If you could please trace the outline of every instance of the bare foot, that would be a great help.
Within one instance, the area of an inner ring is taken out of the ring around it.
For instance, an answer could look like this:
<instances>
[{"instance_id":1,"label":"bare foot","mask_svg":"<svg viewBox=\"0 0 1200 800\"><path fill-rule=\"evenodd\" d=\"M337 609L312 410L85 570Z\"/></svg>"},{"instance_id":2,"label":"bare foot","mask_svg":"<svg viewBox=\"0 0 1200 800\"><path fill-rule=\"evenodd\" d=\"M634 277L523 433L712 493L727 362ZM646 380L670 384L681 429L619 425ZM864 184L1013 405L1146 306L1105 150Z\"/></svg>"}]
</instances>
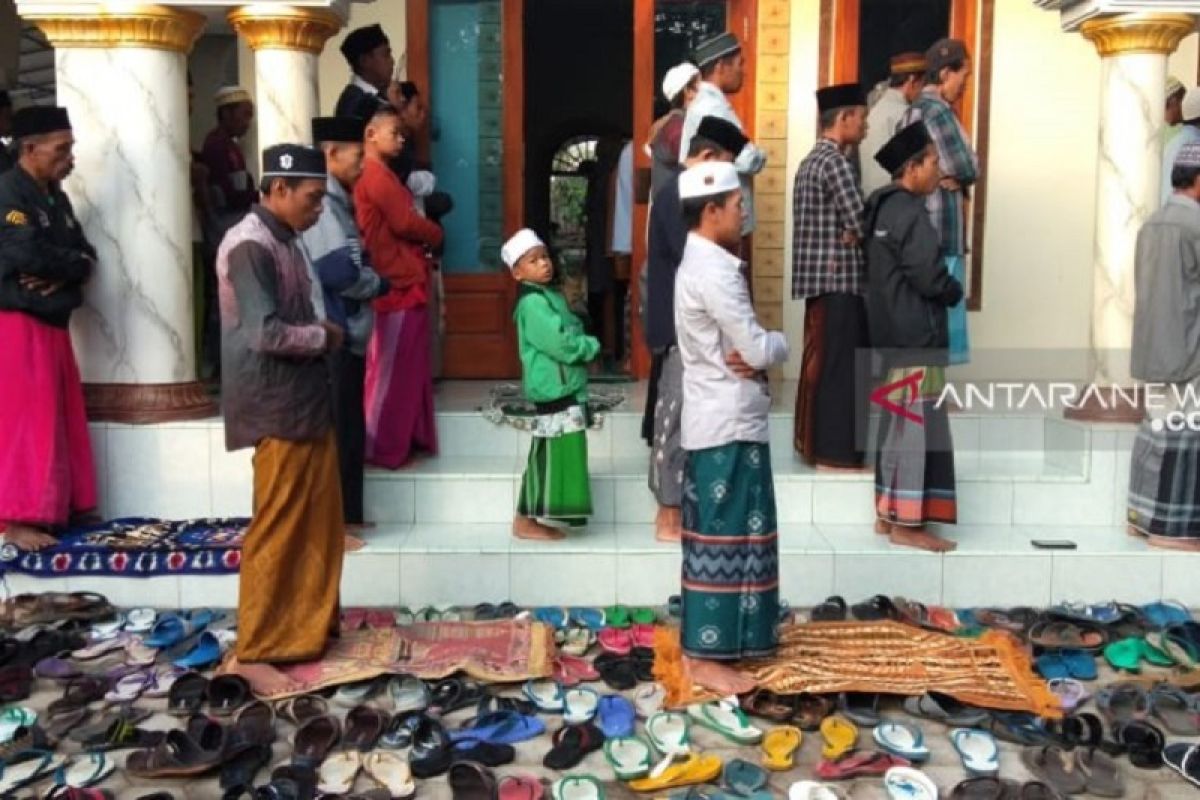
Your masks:
<instances>
[{"instance_id":1,"label":"bare foot","mask_svg":"<svg viewBox=\"0 0 1200 800\"><path fill-rule=\"evenodd\" d=\"M1126 528L1126 533L1130 536L1136 538L1144 538L1148 536L1130 523Z\"/></svg>"},{"instance_id":2,"label":"bare foot","mask_svg":"<svg viewBox=\"0 0 1200 800\"><path fill-rule=\"evenodd\" d=\"M563 531L543 524L532 518L520 516L514 517L513 528L513 536L519 539L549 541L565 539L566 535Z\"/></svg>"},{"instance_id":3,"label":"bare foot","mask_svg":"<svg viewBox=\"0 0 1200 800\"><path fill-rule=\"evenodd\" d=\"M682 537L682 520L680 507L660 505L656 517L656 540L663 542L680 542Z\"/></svg>"},{"instance_id":4,"label":"bare foot","mask_svg":"<svg viewBox=\"0 0 1200 800\"><path fill-rule=\"evenodd\" d=\"M1149 545L1156 548L1185 551L1200 551L1200 539L1190 538L1179 538L1155 535L1147 535L1146 538Z\"/></svg>"},{"instance_id":5,"label":"bare foot","mask_svg":"<svg viewBox=\"0 0 1200 800\"><path fill-rule=\"evenodd\" d=\"M874 524L874 533L882 535L890 535L892 530L891 524L885 520L877 518Z\"/></svg>"},{"instance_id":6,"label":"bare foot","mask_svg":"<svg viewBox=\"0 0 1200 800\"><path fill-rule=\"evenodd\" d=\"M226 666L225 672L240 675L249 683L255 695L263 697L274 697L303 691L304 687L302 683L293 680L272 665L264 663L246 664L240 662L233 655Z\"/></svg>"},{"instance_id":7,"label":"bare foot","mask_svg":"<svg viewBox=\"0 0 1200 800\"><path fill-rule=\"evenodd\" d=\"M755 681L724 663L684 656L692 682L725 696L750 692L756 688Z\"/></svg>"},{"instance_id":8,"label":"bare foot","mask_svg":"<svg viewBox=\"0 0 1200 800\"><path fill-rule=\"evenodd\" d=\"M5 540L20 550L27 551L38 551L57 545L57 539L41 528L21 523L8 523L4 535Z\"/></svg>"},{"instance_id":9,"label":"bare foot","mask_svg":"<svg viewBox=\"0 0 1200 800\"><path fill-rule=\"evenodd\" d=\"M364 540L346 533L344 539L344 547L346 552L354 552L360 550L367 545Z\"/></svg>"},{"instance_id":10,"label":"bare foot","mask_svg":"<svg viewBox=\"0 0 1200 800\"><path fill-rule=\"evenodd\" d=\"M936 552L946 552L954 550L958 546L955 542L942 538L922 527L908 527L892 524L890 532L890 540L893 544Z\"/></svg>"}]
</instances>

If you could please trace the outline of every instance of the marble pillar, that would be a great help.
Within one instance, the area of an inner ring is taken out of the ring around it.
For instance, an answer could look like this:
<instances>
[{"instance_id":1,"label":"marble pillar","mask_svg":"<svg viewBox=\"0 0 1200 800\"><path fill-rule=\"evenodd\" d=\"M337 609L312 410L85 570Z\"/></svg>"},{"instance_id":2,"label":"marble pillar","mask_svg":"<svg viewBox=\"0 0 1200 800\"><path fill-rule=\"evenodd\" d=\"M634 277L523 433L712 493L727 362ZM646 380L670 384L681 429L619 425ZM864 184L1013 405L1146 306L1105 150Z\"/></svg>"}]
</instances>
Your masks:
<instances>
[{"instance_id":1,"label":"marble pillar","mask_svg":"<svg viewBox=\"0 0 1200 800\"><path fill-rule=\"evenodd\" d=\"M23 18L39 26L55 49L58 103L68 108L75 132L75 170L64 184L88 239L98 251L98 268L86 288L85 305L73 316L72 335L86 389L90 418L132 422L157 422L214 415L216 408L196 379L192 314L192 266L186 56L204 25L203 16L183 9L149 5L76 11L69 15L32 4L20 9Z\"/></svg>"},{"instance_id":2,"label":"marble pillar","mask_svg":"<svg viewBox=\"0 0 1200 800\"><path fill-rule=\"evenodd\" d=\"M1102 59L1102 71L1093 263L1092 362L1091 382L1100 387L1133 386L1129 363L1134 305L1134 263L1137 234L1148 217L1159 208L1162 164L1162 131L1167 56L1177 47L1182 38L1195 29L1195 19L1187 15L1142 13L1096 17L1081 24L1081 34L1094 43ZM1142 411L1134 406L1120 409L1095 407L1082 409L1078 416L1089 419L1140 421Z\"/></svg>"},{"instance_id":3,"label":"marble pillar","mask_svg":"<svg viewBox=\"0 0 1200 800\"><path fill-rule=\"evenodd\" d=\"M281 143L311 144L311 119L319 115L317 59L326 41L341 28L343 21L335 12L319 8L293 8L285 6L257 4L239 7L228 14L229 22L254 51L257 140L260 149Z\"/></svg>"}]
</instances>

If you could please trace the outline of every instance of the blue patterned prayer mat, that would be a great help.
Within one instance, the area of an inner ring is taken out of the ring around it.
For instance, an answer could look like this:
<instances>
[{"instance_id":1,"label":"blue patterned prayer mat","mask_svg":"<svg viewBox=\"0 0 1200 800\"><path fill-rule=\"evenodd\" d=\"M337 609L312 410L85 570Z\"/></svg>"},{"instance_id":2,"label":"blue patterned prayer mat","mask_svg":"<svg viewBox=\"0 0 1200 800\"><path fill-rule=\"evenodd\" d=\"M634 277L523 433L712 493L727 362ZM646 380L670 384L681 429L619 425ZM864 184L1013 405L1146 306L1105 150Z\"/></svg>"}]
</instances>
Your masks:
<instances>
[{"instance_id":1,"label":"blue patterned prayer mat","mask_svg":"<svg viewBox=\"0 0 1200 800\"><path fill-rule=\"evenodd\" d=\"M130 517L71 529L58 535L59 545L37 552L23 552L9 543L0 548L0 574L14 572L39 577L96 576L151 577L160 575L217 574L237 573L240 566L242 541L250 520L245 518L216 518L173 521Z\"/></svg>"}]
</instances>

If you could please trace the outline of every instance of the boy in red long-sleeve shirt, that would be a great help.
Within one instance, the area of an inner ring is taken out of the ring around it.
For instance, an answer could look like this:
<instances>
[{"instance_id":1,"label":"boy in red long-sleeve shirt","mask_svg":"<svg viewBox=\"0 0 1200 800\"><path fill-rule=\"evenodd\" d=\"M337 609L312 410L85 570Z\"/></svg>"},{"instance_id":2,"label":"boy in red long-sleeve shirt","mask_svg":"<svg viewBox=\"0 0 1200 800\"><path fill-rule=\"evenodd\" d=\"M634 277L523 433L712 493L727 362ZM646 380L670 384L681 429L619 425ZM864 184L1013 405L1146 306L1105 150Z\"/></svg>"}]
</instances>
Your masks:
<instances>
[{"instance_id":1,"label":"boy in red long-sleeve shirt","mask_svg":"<svg viewBox=\"0 0 1200 800\"><path fill-rule=\"evenodd\" d=\"M355 217L376 271L391 285L389 293L375 301L376 322L367 353L364 411L367 424L366 462L394 470L407 462L415 448L436 454L437 442L430 357L428 297L432 263L428 251L442 242L442 228L417 213L412 194L389 167L388 162L400 153L405 144L396 110L382 103L369 121L364 136L364 169L354 191Z\"/></svg>"}]
</instances>

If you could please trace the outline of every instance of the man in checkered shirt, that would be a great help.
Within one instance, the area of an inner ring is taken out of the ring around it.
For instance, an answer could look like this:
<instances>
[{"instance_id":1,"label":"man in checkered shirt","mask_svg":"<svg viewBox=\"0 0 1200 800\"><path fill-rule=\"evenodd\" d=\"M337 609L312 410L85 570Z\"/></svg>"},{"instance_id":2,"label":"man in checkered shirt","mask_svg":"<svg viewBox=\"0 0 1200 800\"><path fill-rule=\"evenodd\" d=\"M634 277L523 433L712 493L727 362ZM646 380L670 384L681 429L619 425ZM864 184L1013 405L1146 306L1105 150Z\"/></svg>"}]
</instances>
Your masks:
<instances>
[{"instance_id":1,"label":"man in checkered shirt","mask_svg":"<svg viewBox=\"0 0 1200 800\"><path fill-rule=\"evenodd\" d=\"M859 84L842 84L817 91L821 135L797 172L794 189L793 270L792 298L806 300L803 356L796 405L794 446L807 463L829 469L862 469L864 458L861 436L856 436L856 421L865 421L869 385L857 367L859 351L868 347L865 303L865 259L861 248L864 200L854 171L844 152L866 136L866 100Z\"/></svg>"}]
</instances>

